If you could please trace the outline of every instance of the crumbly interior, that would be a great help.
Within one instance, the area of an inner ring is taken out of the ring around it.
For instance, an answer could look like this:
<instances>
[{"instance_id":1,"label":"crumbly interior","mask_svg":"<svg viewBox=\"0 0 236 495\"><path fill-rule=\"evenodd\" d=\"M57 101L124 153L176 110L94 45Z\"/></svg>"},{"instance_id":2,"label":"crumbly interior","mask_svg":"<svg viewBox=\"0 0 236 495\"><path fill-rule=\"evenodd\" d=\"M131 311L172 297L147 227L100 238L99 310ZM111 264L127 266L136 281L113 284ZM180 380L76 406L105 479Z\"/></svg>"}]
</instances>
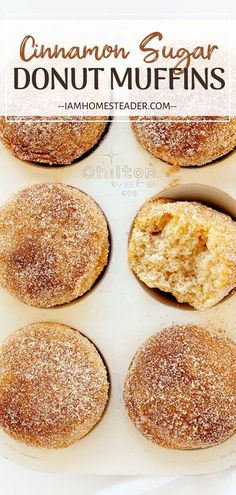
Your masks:
<instances>
[{"instance_id":1,"label":"crumbly interior","mask_svg":"<svg viewBox=\"0 0 236 495\"><path fill-rule=\"evenodd\" d=\"M236 286L236 224L230 217L198 203L184 202L174 202L166 200L152 200L145 204L137 216L133 229L129 245L129 264L140 280L144 282L149 288L157 288L162 291L172 293L179 302L189 304L199 311L213 306L227 295Z\"/></svg>"}]
</instances>

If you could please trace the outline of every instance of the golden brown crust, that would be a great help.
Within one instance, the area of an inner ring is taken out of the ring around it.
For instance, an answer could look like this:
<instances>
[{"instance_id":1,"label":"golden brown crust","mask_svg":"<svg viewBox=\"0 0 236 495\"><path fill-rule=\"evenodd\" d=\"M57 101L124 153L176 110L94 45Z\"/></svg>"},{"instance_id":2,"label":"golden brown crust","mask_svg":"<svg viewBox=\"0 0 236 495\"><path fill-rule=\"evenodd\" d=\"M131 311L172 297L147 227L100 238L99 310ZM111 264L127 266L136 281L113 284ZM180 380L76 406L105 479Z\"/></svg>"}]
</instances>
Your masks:
<instances>
[{"instance_id":1,"label":"golden brown crust","mask_svg":"<svg viewBox=\"0 0 236 495\"><path fill-rule=\"evenodd\" d=\"M77 122L68 122L59 121L55 118L47 118L47 122L43 121L40 122L40 117L34 118L38 121L28 122L17 122L17 118L12 122L0 116L0 138L5 146L17 157L22 160L58 165L68 165L83 155L97 144L105 130L107 124L103 117L84 117L88 120L83 123L82 118L76 117Z\"/></svg>"},{"instance_id":2,"label":"golden brown crust","mask_svg":"<svg viewBox=\"0 0 236 495\"><path fill-rule=\"evenodd\" d=\"M135 122L131 117L132 123L132 128L137 139L141 145L156 157L164 161L177 166L200 166L211 162L223 156L235 148L236 144L236 118L232 118L229 122L219 122L219 117L176 117L177 122L162 122L164 118L157 118L139 117ZM186 120L197 120L197 122L186 122ZM209 119L215 122L203 122ZM172 118L170 117L164 119L167 120Z\"/></svg>"},{"instance_id":3,"label":"golden brown crust","mask_svg":"<svg viewBox=\"0 0 236 495\"><path fill-rule=\"evenodd\" d=\"M156 444L170 449L198 449L211 447L224 441L236 431L236 345L223 334L212 332L205 328L191 324L179 326L173 326L149 338L141 347L135 356L127 375L124 391L124 401L131 420L142 434Z\"/></svg>"},{"instance_id":4,"label":"golden brown crust","mask_svg":"<svg viewBox=\"0 0 236 495\"><path fill-rule=\"evenodd\" d=\"M128 256L129 264L136 276L150 288L156 288L164 292L170 293L181 303L187 303L199 311L212 307L220 301L231 291L236 287L236 223L229 216L196 202L153 199L146 202L138 213L133 226L130 238Z\"/></svg>"},{"instance_id":5,"label":"golden brown crust","mask_svg":"<svg viewBox=\"0 0 236 495\"><path fill-rule=\"evenodd\" d=\"M8 434L20 442L39 447L48 448L63 448L68 446L86 435L96 424L100 419L107 403L109 387L106 368L98 352L92 343L77 331L61 324L41 322L26 327L12 334L2 345L0 351L0 425Z\"/></svg>"},{"instance_id":6,"label":"golden brown crust","mask_svg":"<svg viewBox=\"0 0 236 495\"><path fill-rule=\"evenodd\" d=\"M1 285L27 304L40 307L49 307L70 302L83 294L90 289L107 263L109 251L108 229L106 220L102 211L92 198L72 186L55 183L50 184L37 184L20 191L0 209L0 281Z\"/></svg>"}]
</instances>

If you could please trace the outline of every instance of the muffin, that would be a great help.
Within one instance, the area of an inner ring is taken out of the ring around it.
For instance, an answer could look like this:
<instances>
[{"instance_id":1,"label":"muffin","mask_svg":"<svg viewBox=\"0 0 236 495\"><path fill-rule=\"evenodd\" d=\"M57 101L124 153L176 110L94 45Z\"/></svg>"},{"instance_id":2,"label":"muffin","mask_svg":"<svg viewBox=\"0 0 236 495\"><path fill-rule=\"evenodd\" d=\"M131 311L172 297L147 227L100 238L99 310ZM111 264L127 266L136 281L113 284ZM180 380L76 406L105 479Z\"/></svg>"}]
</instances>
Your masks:
<instances>
[{"instance_id":1,"label":"muffin","mask_svg":"<svg viewBox=\"0 0 236 495\"><path fill-rule=\"evenodd\" d=\"M107 125L106 119L102 117L86 117L86 122L77 116L71 123L67 118L63 123L62 117L59 121L56 117L47 118L43 121L42 117L29 118L22 121L16 117L12 122L3 117L0 117L0 138L2 142L9 150L14 155L22 160L43 163L50 165L68 165L82 156L96 145L102 137Z\"/></svg>"},{"instance_id":2,"label":"muffin","mask_svg":"<svg viewBox=\"0 0 236 495\"><path fill-rule=\"evenodd\" d=\"M213 332L206 328L191 324L179 326L173 326L150 337L141 347L136 354L132 362L126 378L124 392L124 401L131 420L140 432L148 439L157 445L171 449L203 449L219 444L234 434L236 427L236 345L223 334Z\"/></svg>"},{"instance_id":3,"label":"muffin","mask_svg":"<svg viewBox=\"0 0 236 495\"><path fill-rule=\"evenodd\" d=\"M109 387L106 368L95 346L85 337L78 332L65 325L41 322L26 327L14 333L0 346L0 425L6 433L18 441L35 447L52 448L65 448L85 436L97 423L101 418L108 400L108 393Z\"/></svg>"},{"instance_id":4,"label":"muffin","mask_svg":"<svg viewBox=\"0 0 236 495\"><path fill-rule=\"evenodd\" d=\"M136 217L131 233L128 252L129 265L139 279L150 288L155 288L167 293L171 293L180 303L186 303L198 310L203 310L212 307L224 298L236 285L236 223L229 216L199 203L187 201L175 201L168 199L151 199L145 203Z\"/></svg>"},{"instance_id":5,"label":"muffin","mask_svg":"<svg viewBox=\"0 0 236 495\"><path fill-rule=\"evenodd\" d=\"M70 186L57 183L45 183L33 185L20 191L0 209L0 284L23 302L30 305L40 307L50 307L70 302L87 292L93 285L108 262L109 246L109 235L107 223L103 212L93 199L86 194Z\"/></svg>"},{"instance_id":6,"label":"muffin","mask_svg":"<svg viewBox=\"0 0 236 495\"><path fill-rule=\"evenodd\" d=\"M236 144L236 118L233 118L226 122L219 122L220 117L174 117L176 122L169 122L173 117L165 117L166 122L163 121L164 118L154 117L155 118L140 117L133 121L132 117L132 128L137 139L142 146L157 158L176 166L201 166L211 162L225 155L235 148ZM205 122L210 119L214 122ZM188 122L187 120L194 120L194 122Z\"/></svg>"}]
</instances>

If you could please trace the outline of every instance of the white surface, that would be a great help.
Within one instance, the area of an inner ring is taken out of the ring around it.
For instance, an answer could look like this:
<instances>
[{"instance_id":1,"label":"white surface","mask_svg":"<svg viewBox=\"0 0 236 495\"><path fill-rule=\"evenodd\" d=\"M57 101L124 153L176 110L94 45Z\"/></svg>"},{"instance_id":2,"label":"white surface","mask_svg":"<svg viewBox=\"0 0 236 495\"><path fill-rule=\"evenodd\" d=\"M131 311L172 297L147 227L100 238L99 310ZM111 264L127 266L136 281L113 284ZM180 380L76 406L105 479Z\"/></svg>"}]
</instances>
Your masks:
<instances>
[{"instance_id":1,"label":"white surface","mask_svg":"<svg viewBox=\"0 0 236 495\"><path fill-rule=\"evenodd\" d=\"M44 474L29 471L0 458L0 489L2 495L35 495L42 494L47 495L52 494L63 495L67 493L71 495L113 495L138 495L142 493L150 495L156 494L161 495L177 494L186 495L197 495L202 492L211 495L230 495L236 492L236 470L232 469L212 475L172 479L164 477L129 478L121 477L64 475ZM223 3L215 0L199 0L195 3L184 0L170 0L166 2L155 0L149 0L145 2L141 0L120 0L115 6L115 12L155 12L166 13L170 12L197 13L222 13L230 13L235 15L236 5L233 0L225 0ZM88 0L84 2L77 0L50 0L42 0L38 2L31 0L0 0L0 15L7 13L33 13L56 12L60 13L71 12L114 12L114 3L109 0L100 0L99 4L96 0Z\"/></svg>"},{"instance_id":2,"label":"white surface","mask_svg":"<svg viewBox=\"0 0 236 495\"><path fill-rule=\"evenodd\" d=\"M45 495L135 495L190 495L197 495L201 494L208 495L234 495L236 483L236 471L231 469L212 475L199 476L195 477L189 476L184 478L156 477L123 477L66 475L38 473L27 470L2 459L0 465L1 495Z\"/></svg>"}]
</instances>

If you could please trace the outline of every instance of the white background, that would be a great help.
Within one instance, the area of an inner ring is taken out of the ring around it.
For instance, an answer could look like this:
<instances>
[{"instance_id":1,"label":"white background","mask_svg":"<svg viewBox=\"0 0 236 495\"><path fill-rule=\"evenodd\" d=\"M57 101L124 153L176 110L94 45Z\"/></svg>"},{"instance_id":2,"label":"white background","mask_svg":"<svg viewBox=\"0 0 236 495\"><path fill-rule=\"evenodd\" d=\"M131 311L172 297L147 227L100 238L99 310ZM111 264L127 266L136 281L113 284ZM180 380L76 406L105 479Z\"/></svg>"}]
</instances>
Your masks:
<instances>
[{"instance_id":1,"label":"white background","mask_svg":"<svg viewBox=\"0 0 236 495\"><path fill-rule=\"evenodd\" d=\"M150 477L142 478L108 477L48 474L32 472L17 466L4 459L0 459L0 495L50 495L56 494L83 495L139 495L143 494L154 495L179 495L193 495L201 493L212 495L228 495L235 494L236 488L236 468L212 475L193 477L178 478ZM196 1L184 0L168 0L164 1L156 0L120 0L116 2L109 0L86 0L82 2L78 0L30 0L0 0L0 16L10 13L26 14L33 13L55 13L59 14L70 13L153 13L192 13L199 13L230 14L236 18L236 2L232 0L200 0Z\"/></svg>"}]
</instances>

